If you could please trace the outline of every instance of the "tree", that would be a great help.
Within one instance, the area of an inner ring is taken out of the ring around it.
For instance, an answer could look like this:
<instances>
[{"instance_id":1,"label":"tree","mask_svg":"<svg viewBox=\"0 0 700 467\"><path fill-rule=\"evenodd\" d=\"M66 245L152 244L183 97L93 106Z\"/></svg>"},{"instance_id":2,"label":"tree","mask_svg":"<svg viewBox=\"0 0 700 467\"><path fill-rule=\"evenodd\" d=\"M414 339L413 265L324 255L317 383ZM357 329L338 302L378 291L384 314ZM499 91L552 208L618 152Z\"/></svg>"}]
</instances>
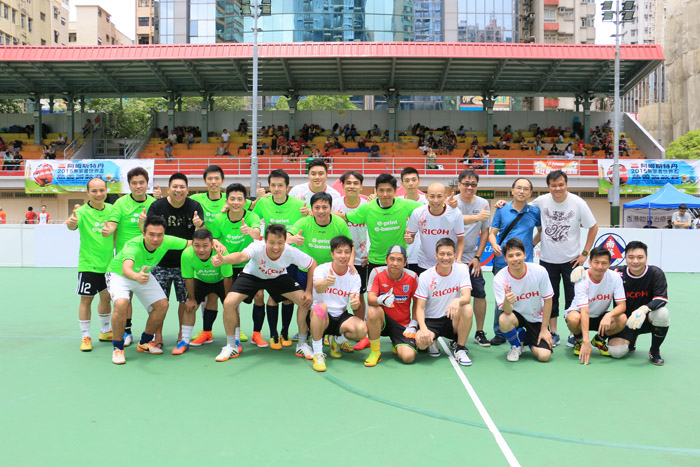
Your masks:
<instances>
[{"instance_id":1,"label":"tree","mask_svg":"<svg viewBox=\"0 0 700 467\"><path fill-rule=\"evenodd\" d=\"M0 99L0 113L23 113L22 106L22 101L20 100L4 99Z\"/></svg>"},{"instance_id":2,"label":"tree","mask_svg":"<svg viewBox=\"0 0 700 467\"><path fill-rule=\"evenodd\" d=\"M700 159L700 130L694 130L696 131L691 131L671 142L666 152L666 157L672 159Z\"/></svg>"},{"instance_id":3,"label":"tree","mask_svg":"<svg viewBox=\"0 0 700 467\"><path fill-rule=\"evenodd\" d=\"M213 98L214 102L214 111L228 111L245 110L248 106L247 98L234 96L216 96ZM182 97L182 111L195 111L201 109L202 99L199 97Z\"/></svg>"},{"instance_id":4,"label":"tree","mask_svg":"<svg viewBox=\"0 0 700 467\"><path fill-rule=\"evenodd\" d=\"M331 95L329 96L319 95L307 96L300 99L296 110L359 110L350 100L350 95ZM289 110L288 100L286 96L280 96L274 110Z\"/></svg>"},{"instance_id":5,"label":"tree","mask_svg":"<svg viewBox=\"0 0 700 467\"><path fill-rule=\"evenodd\" d=\"M136 136L145 128L150 126L152 115L155 112L162 112L167 110L167 100L160 98L123 99L121 105L119 99L112 98L104 99L95 98L87 100L87 109L106 113L110 116L111 126L110 130L113 136L117 138L132 138Z\"/></svg>"}]
</instances>

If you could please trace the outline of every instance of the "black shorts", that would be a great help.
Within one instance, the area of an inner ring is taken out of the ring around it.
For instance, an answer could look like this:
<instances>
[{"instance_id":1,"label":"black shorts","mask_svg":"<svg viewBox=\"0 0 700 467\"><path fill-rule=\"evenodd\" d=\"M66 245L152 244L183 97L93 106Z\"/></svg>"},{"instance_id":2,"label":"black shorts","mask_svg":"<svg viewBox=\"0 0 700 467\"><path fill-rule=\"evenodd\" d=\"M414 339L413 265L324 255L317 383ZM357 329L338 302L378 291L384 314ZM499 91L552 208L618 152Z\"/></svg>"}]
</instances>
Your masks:
<instances>
[{"instance_id":1,"label":"black shorts","mask_svg":"<svg viewBox=\"0 0 700 467\"><path fill-rule=\"evenodd\" d=\"M425 318L426 327L435 334L436 339L441 336L450 339L457 340L457 333L454 329L452 320L446 316L439 318Z\"/></svg>"},{"instance_id":2,"label":"black shorts","mask_svg":"<svg viewBox=\"0 0 700 467\"><path fill-rule=\"evenodd\" d=\"M287 272L299 285L304 291L307 285L308 275L308 271L303 271L293 264L287 267Z\"/></svg>"},{"instance_id":3,"label":"black shorts","mask_svg":"<svg viewBox=\"0 0 700 467\"><path fill-rule=\"evenodd\" d=\"M184 303L187 298L187 292L184 278L181 277L181 268L164 268L156 265L151 271L152 274L160 285L169 300L171 285L175 287L176 298L179 303Z\"/></svg>"},{"instance_id":4,"label":"black shorts","mask_svg":"<svg viewBox=\"0 0 700 467\"><path fill-rule=\"evenodd\" d=\"M209 294L213 294L217 295L220 299L222 304L226 296L226 292L223 280L215 283L209 283L194 279L195 300L198 304L204 302Z\"/></svg>"},{"instance_id":5,"label":"black shorts","mask_svg":"<svg viewBox=\"0 0 700 467\"><path fill-rule=\"evenodd\" d=\"M537 343L541 329L541 322L530 322L517 312L513 310L513 315L517 318L518 322L517 328L524 328L526 332L522 344L525 346L531 346L545 349L553 351L544 340Z\"/></svg>"},{"instance_id":6,"label":"black shorts","mask_svg":"<svg viewBox=\"0 0 700 467\"><path fill-rule=\"evenodd\" d=\"M360 277L361 283L360 294L362 294L366 293L367 289L368 273L368 266L356 265L354 266L358 273Z\"/></svg>"},{"instance_id":7,"label":"black shorts","mask_svg":"<svg viewBox=\"0 0 700 467\"><path fill-rule=\"evenodd\" d=\"M78 272L78 286L76 292L76 294L83 296L94 296L107 288L105 275L104 273L88 272Z\"/></svg>"},{"instance_id":8,"label":"black shorts","mask_svg":"<svg viewBox=\"0 0 700 467\"><path fill-rule=\"evenodd\" d=\"M471 296L474 298L486 298L485 289L485 280L483 274L483 269L479 276L474 276L470 267L470 279L472 288L471 289Z\"/></svg>"},{"instance_id":9,"label":"black shorts","mask_svg":"<svg viewBox=\"0 0 700 467\"><path fill-rule=\"evenodd\" d=\"M417 264L408 264L408 269L414 272L418 276L423 273L423 272L427 270L421 267Z\"/></svg>"},{"instance_id":10,"label":"black shorts","mask_svg":"<svg viewBox=\"0 0 700 467\"><path fill-rule=\"evenodd\" d=\"M406 345L410 346L415 351L417 347L414 339L406 337L403 334L405 327L395 321L385 313L383 327L381 332L381 336L389 337L393 346Z\"/></svg>"},{"instance_id":11,"label":"black shorts","mask_svg":"<svg viewBox=\"0 0 700 467\"><path fill-rule=\"evenodd\" d=\"M232 270L233 273L232 278L232 285L236 280L241 273L243 271L244 267L233 267ZM244 300L244 303L249 304L253 302L254 298L254 296L250 296Z\"/></svg>"},{"instance_id":12,"label":"black shorts","mask_svg":"<svg viewBox=\"0 0 700 467\"><path fill-rule=\"evenodd\" d=\"M297 282L288 274L284 274L272 279L261 279L255 276L241 272L228 291L246 295L251 301L259 290L265 290L275 302L280 303L286 299L282 295L299 290L303 290Z\"/></svg>"},{"instance_id":13,"label":"black shorts","mask_svg":"<svg viewBox=\"0 0 700 467\"><path fill-rule=\"evenodd\" d=\"M608 339L621 338L626 340L631 343L635 342L638 336L642 334L647 334L652 333L653 327L647 316L643 324L640 329L633 330L626 326L617 334L613 336L608 336Z\"/></svg>"},{"instance_id":14,"label":"black shorts","mask_svg":"<svg viewBox=\"0 0 700 467\"><path fill-rule=\"evenodd\" d=\"M324 335L338 336L341 335L340 328L344 322L355 315L351 314L346 310L339 317L334 317L328 313L328 325L324 331ZM306 319L308 327L310 325L310 317L311 313L308 313Z\"/></svg>"}]
</instances>

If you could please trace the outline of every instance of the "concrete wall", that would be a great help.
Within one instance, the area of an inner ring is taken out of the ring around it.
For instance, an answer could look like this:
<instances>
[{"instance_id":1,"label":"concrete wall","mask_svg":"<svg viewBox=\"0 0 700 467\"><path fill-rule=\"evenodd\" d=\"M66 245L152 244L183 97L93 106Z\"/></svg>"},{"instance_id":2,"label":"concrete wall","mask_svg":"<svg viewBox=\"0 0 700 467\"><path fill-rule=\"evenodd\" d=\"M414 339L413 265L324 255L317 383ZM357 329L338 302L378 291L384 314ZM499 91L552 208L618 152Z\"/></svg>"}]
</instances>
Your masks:
<instances>
[{"instance_id":1,"label":"concrete wall","mask_svg":"<svg viewBox=\"0 0 700 467\"><path fill-rule=\"evenodd\" d=\"M639 108L638 121L652 137L658 141L659 136L658 131L658 104L652 104ZM662 115L661 120L661 143L664 148L667 148L673 138L673 125L671 104L667 103L662 103L661 108Z\"/></svg>"},{"instance_id":2,"label":"concrete wall","mask_svg":"<svg viewBox=\"0 0 700 467\"><path fill-rule=\"evenodd\" d=\"M48 125L51 133L67 133L68 127L68 117L64 114L42 114L42 122ZM4 114L0 113L0 128L4 128L9 127L15 124L22 126L22 127L33 124L33 116L30 114ZM93 119L95 114L88 113L82 114L76 111L74 124L76 133L81 132L83 124L87 118Z\"/></svg>"},{"instance_id":3,"label":"concrete wall","mask_svg":"<svg viewBox=\"0 0 700 467\"><path fill-rule=\"evenodd\" d=\"M47 210L51 216L52 222L62 222L66 220L69 215L73 205L78 201L81 205L87 200L87 196L82 193L36 196L6 197L7 193L6 191L0 192L0 205L6 213L8 223L24 223L25 215L29 206L33 207L34 211L38 213L42 204L47 205Z\"/></svg>"}]
</instances>

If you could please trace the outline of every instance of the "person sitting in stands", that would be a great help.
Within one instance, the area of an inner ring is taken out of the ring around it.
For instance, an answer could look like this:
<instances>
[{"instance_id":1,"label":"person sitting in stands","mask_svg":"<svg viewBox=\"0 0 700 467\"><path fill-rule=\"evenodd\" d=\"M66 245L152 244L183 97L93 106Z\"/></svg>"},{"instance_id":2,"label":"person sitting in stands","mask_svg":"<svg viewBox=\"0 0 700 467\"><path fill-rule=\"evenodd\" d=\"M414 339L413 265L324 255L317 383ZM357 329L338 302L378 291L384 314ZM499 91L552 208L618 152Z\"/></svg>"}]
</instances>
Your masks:
<instances>
[{"instance_id":1,"label":"person sitting in stands","mask_svg":"<svg viewBox=\"0 0 700 467\"><path fill-rule=\"evenodd\" d=\"M565 142L565 140L563 134L559 134L554 141L556 143L561 144Z\"/></svg>"},{"instance_id":2,"label":"person sitting in stands","mask_svg":"<svg viewBox=\"0 0 700 467\"><path fill-rule=\"evenodd\" d=\"M357 145L358 149L364 149L366 146L364 138L360 137L359 142L358 140Z\"/></svg>"},{"instance_id":3,"label":"person sitting in stands","mask_svg":"<svg viewBox=\"0 0 700 467\"><path fill-rule=\"evenodd\" d=\"M472 156L472 169L484 169L484 166L485 167L483 163L482 156L479 152L478 150L479 149L475 150Z\"/></svg>"},{"instance_id":4,"label":"person sitting in stands","mask_svg":"<svg viewBox=\"0 0 700 467\"><path fill-rule=\"evenodd\" d=\"M569 143L566 147L564 151L564 157L566 157L568 159L574 159L575 156L573 148L573 143Z\"/></svg>"},{"instance_id":5,"label":"person sitting in stands","mask_svg":"<svg viewBox=\"0 0 700 467\"><path fill-rule=\"evenodd\" d=\"M173 160L172 151L172 144L170 140L165 143L164 150L164 155L166 159L167 163Z\"/></svg>"},{"instance_id":6,"label":"person sitting in stands","mask_svg":"<svg viewBox=\"0 0 700 467\"><path fill-rule=\"evenodd\" d=\"M44 146L44 153L43 158L45 159L49 159L53 160L56 159L56 152L54 147L52 143L48 145Z\"/></svg>"},{"instance_id":7,"label":"person sitting in stands","mask_svg":"<svg viewBox=\"0 0 700 467\"><path fill-rule=\"evenodd\" d=\"M515 137L512 140L513 143L523 143L525 140L525 138L522 133L522 130L518 130Z\"/></svg>"},{"instance_id":8,"label":"person sitting in stands","mask_svg":"<svg viewBox=\"0 0 700 467\"><path fill-rule=\"evenodd\" d=\"M333 149L345 149L342 143L340 143L339 139L336 137L335 137L331 148L328 148L328 150Z\"/></svg>"},{"instance_id":9,"label":"person sitting in stands","mask_svg":"<svg viewBox=\"0 0 700 467\"><path fill-rule=\"evenodd\" d=\"M497 144L497 148L500 149L505 150L510 149L505 140L501 139L500 139Z\"/></svg>"},{"instance_id":10,"label":"person sitting in stands","mask_svg":"<svg viewBox=\"0 0 700 467\"><path fill-rule=\"evenodd\" d=\"M613 143L609 141L605 145L604 149L605 153L605 158L608 159L613 159L614 157Z\"/></svg>"},{"instance_id":11,"label":"person sitting in stands","mask_svg":"<svg viewBox=\"0 0 700 467\"><path fill-rule=\"evenodd\" d=\"M556 138L559 134L558 130L552 125L547 131L547 136L550 137Z\"/></svg>"},{"instance_id":12,"label":"person sitting in stands","mask_svg":"<svg viewBox=\"0 0 700 467\"><path fill-rule=\"evenodd\" d=\"M601 141L599 137L595 134L594 133L591 137L591 148L592 152L596 152L601 150Z\"/></svg>"},{"instance_id":13,"label":"person sitting in stands","mask_svg":"<svg viewBox=\"0 0 700 467\"><path fill-rule=\"evenodd\" d=\"M583 141L579 139L577 143L576 152L576 156L583 157L585 157L586 153L585 152L585 147Z\"/></svg>"},{"instance_id":14,"label":"person sitting in stands","mask_svg":"<svg viewBox=\"0 0 700 467\"><path fill-rule=\"evenodd\" d=\"M432 150L429 150L426 156L426 169L436 169L438 168L436 162L436 156L435 152L431 149Z\"/></svg>"},{"instance_id":15,"label":"person sitting in stands","mask_svg":"<svg viewBox=\"0 0 700 467\"><path fill-rule=\"evenodd\" d=\"M369 162L371 162L375 160L379 162L381 160L380 149L379 145L375 142L374 142L370 148Z\"/></svg>"},{"instance_id":16,"label":"person sitting in stands","mask_svg":"<svg viewBox=\"0 0 700 467\"><path fill-rule=\"evenodd\" d=\"M464 137L466 132L464 128L464 125L461 125L457 131L457 136L460 137Z\"/></svg>"},{"instance_id":17,"label":"person sitting in stands","mask_svg":"<svg viewBox=\"0 0 700 467\"><path fill-rule=\"evenodd\" d=\"M332 148L333 148L334 144L329 135L326 140L324 144L324 151L328 150Z\"/></svg>"},{"instance_id":18,"label":"person sitting in stands","mask_svg":"<svg viewBox=\"0 0 700 467\"><path fill-rule=\"evenodd\" d=\"M371 129L372 136L377 136L377 137L381 135L381 132L377 124L374 124L372 130Z\"/></svg>"},{"instance_id":19,"label":"person sitting in stands","mask_svg":"<svg viewBox=\"0 0 700 467\"><path fill-rule=\"evenodd\" d=\"M61 145L65 145L66 143L66 139L65 135L61 134L59 134L59 136L56 142L56 144Z\"/></svg>"},{"instance_id":20,"label":"person sitting in stands","mask_svg":"<svg viewBox=\"0 0 700 467\"><path fill-rule=\"evenodd\" d=\"M549 155L560 155L562 154L560 149L557 146L555 142L551 147L549 151Z\"/></svg>"},{"instance_id":21,"label":"person sitting in stands","mask_svg":"<svg viewBox=\"0 0 700 467\"><path fill-rule=\"evenodd\" d=\"M237 129L240 135L244 135L247 134L248 128L248 124L245 119L241 119L241 121Z\"/></svg>"},{"instance_id":22,"label":"person sitting in stands","mask_svg":"<svg viewBox=\"0 0 700 467\"><path fill-rule=\"evenodd\" d=\"M512 140L512 134L511 125L507 125L503 132L503 137L502 135L501 140L508 141Z\"/></svg>"},{"instance_id":23,"label":"person sitting in stands","mask_svg":"<svg viewBox=\"0 0 700 467\"><path fill-rule=\"evenodd\" d=\"M501 131L495 123L493 126L493 135L495 136L499 136L501 135Z\"/></svg>"},{"instance_id":24,"label":"person sitting in stands","mask_svg":"<svg viewBox=\"0 0 700 467\"><path fill-rule=\"evenodd\" d=\"M625 135L622 135L619 140L619 152L621 155L624 151L626 157L629 157L630 155L629 151L627 147L627 142L624 136Z\"/></svg>"}]
</instances>

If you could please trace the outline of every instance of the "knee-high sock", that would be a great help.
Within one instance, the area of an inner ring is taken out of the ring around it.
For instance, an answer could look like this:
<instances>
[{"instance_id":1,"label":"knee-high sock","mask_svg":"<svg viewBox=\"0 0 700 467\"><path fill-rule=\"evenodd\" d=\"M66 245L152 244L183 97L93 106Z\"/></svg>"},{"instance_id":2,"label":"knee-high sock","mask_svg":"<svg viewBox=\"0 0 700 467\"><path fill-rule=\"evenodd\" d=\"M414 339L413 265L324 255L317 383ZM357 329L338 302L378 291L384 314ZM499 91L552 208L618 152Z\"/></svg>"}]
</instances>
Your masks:
<instances>
[{"instance_id":1,"label":"knee-high sock","mask_svg":"<svg viewBox=\"0 0 700 467\"><path fill-rule=\"evenodd\" d=\"M253 328L254 332L261 332L265 317L265 309L263 305L255 305L254 303L252 312L253 322Z\"/></svg>"},{"instance_id":2,"label":"knee-high sock","mask_svg":"<svg viewBox=\"0 0 700 467\"><path fill-rule=\"evenodd\" d=\"M293 317L294 307L294 303L288 304L284 304L283 302L282 307L282 334L289 337L289 327Z\"/></svg>"},{"instance_id":3,"label":"knee-high sock","mask_svg":"<svg viewBox=\"0 0 700 467\"><path fill-rule=\"evenodd\" d=\"M278 332L277 327L278 323L279 309L278 305L270 306L272 305L267 305L266 308L267 319L270 332L270 336L276 338L278 337Z\"/></svg>"},{"instance_id":4,"label":"knee-high sock","mask_svg":"<svg viewBox=\"0 0 700 467\"><path fill-rule=\"evenodd\" d=\"M650 350L655 353L658 353L661 345L665 339L666 336L669 329L669 327L664 327L652 326L652 331L651 346Z\"/></svg>"},{"instance_id":5,"label":"knee-high sock","mask_svg":"<svg viewBox=\"0 0 700 467\"><path fill-rule=\"evenodd\" d=\"M207 331L212 332L213 323L215 322L218 312L218 310L205 309L203 315L203 331Z\"/></svg>"}]
</instances>

